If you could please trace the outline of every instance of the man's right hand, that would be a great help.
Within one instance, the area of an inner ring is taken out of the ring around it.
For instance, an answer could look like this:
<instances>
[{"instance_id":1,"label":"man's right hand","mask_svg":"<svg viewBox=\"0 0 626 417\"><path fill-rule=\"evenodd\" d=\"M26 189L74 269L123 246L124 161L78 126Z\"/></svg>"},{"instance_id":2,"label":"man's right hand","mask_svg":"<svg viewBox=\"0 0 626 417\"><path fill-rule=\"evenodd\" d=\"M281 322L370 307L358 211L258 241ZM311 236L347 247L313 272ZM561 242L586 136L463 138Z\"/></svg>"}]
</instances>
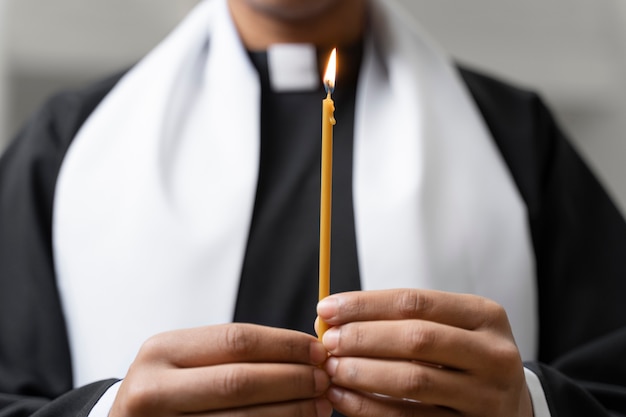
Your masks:
<instances>
[{"instance_id":1,"label":"man's right hand","mask_svg":"<svg viewBox=\"0 0 626 417\"><path fill-rule=\"evenodd\" d=\"M329 417L332 411L330 403L323 396L330 384L328 375L317 366L325 361L327 353L322 344L312 336L296 331L245 324L227 324L174 331L154 336L144 343L122 383L109 417L153 416L172 416L192 413L199 415L220 415L222 411L230 416L294 416Z\"/></svg>"}]
</instances>

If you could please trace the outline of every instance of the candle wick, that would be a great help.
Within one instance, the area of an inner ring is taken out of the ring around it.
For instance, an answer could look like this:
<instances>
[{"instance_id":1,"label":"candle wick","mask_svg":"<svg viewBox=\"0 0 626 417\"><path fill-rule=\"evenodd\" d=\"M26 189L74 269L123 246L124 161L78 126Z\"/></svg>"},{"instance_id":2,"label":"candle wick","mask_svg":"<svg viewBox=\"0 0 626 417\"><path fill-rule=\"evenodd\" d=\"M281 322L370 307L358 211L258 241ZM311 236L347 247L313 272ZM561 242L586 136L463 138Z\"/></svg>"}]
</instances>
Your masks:
<instances>
[{"instance_id":1,"label":"candle wick","mask_svg":"<svg viewBox=\"0 0 626 417\"><path fill-rule=\"evenodd\" d=\"M328 94L330 94L334 93L335 88L333 82L332 84L330 80L325 80L324 83L325 92Z\"/></svg>"}]
</instances>

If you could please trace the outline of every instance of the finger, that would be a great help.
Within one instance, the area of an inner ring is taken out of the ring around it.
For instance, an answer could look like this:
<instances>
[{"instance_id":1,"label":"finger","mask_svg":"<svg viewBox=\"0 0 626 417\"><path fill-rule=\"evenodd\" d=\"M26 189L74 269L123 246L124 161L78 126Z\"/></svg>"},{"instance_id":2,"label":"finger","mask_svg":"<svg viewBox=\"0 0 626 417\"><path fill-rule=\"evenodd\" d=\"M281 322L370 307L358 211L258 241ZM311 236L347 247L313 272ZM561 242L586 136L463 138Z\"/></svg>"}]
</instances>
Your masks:
<instances>
[{"instance_id":1,"label":"finger","mask_svg":"<svg viewBox=\"0 0 626 417\"><path fill-rule=\"evenodd\" d=\"M314 325L314 329L315 333L319 338L320 332L320 320L319 316L315 318ZM324 329L324 333L330 328L328 324L329 323L324 323L325 325Z\"/></svg>"},{"instance_id":2,"label":"finger","mask_svg":"<svg viewBox=\"0 0 626 417\"><path fill-rule=\"evenodd\" d=\"M444 366L450 368L468 371L486 369L490 366L505 366L499 362L521 364L519 353L513 339L482 332L471 331L433 322L420 320L402 320L394 321L356 322L334 327L327 331L323 339L324 346L332 355L412 360Z\"/></svg>"},{"instance_id":3,"label":"finger","mask_svg":"<svg viewBox=\"0 0 626 417\"><path fill-rule=\"evenodd\" d=\"M331 325L339 325L345 323L359 321L419 319L437 322L455 327L473 330L490 325L496 325L508 327L508 321L504 309L495 302L485 298L468 294L461 294L429 290L413 289L395 289L376 291L362 291L334 294L324 299L318 303L317 310L319 317Z\"/></svg>"},{"instance_id":4,"label":"finger","mask_svg":"<svg viewBox=\"0 0 626 417\"><path fill-rule=\"evenodd\" d=\"M411 401L391 399L378 395L367 394L349 390L336 386L332 386L328 391L327 396L336 410L344 415L358 417L403 417L411 415L423 417L459 417L461 414L453 410Z\"/></svg>"},{"instance_id":5,"label":"finger","mask_svg":"<svg viewBox=\"0 0 626 417\"><path fill-rule=\"evenodd\" d=\"M358 358L341 358L331 357L324 366L331 377L332 384L356 391L375 393L398 399L406 399L418 401L424 404L440 406L455 409L461 409L472 402L472 398L476 398L477 387L471 376L463 372L440 368L404 361L394 361Z\"/></svg>"},{"instance_id":6,"label":"finger","mask_svg":"<svg viewBox=\"0 0 626 417\"><path fill-rule=\"evenodd\" d=\"M319 365L326 359L327 353L317 339L305 333L289 330L239 323L180 330L160 334L151 338L142 347L138 357L143 361L166 361L176 367L184 368L199 367L223 363L246 362L277 362Z\"/></svg>"},{"instance_id":7,"label":"finger","mask_svg":"<svg viewBox=\"0 0 626 417\"><path fill-rule=\"evenodd\" d=\"M329 378L325 371L315 366L288 364L259 364L236 364L220 365L198 368L172 369L161 375L152 390L149 397L143 399L144 403L159 402L159 408L186 413L244 407L246 406L315 398L323 394L330 384Z\"/></svg>"},{"instance_id":8,"label":"finger","mask_svg":"<svg viewBox=\"0 0 626 417\"><path fill-rule=\"evenodd\" d=\"M296 401L287 403L269 404L251 407L242 408L198 413L193 413L194 417L218 417L222 416L235 417L287 417L300 416L323 417L330 417L332 413L332 404L325 398L320 398L313 400Z\"/></svg>"}]
</instances>

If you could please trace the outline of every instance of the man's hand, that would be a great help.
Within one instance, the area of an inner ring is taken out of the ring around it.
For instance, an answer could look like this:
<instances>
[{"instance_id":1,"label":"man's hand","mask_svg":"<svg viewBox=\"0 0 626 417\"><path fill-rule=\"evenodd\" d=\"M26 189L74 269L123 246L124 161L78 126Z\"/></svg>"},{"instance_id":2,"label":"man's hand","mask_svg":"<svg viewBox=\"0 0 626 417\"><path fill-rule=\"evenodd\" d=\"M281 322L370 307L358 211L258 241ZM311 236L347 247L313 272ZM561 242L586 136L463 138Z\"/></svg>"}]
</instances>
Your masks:
<instances>
[{"instance_id":1,"label":"man's hand","mask_svg":"<svg viewBox=\"0 0 626 417\"><path fill-rule=\"evenodd\" d=\"M526 386L522 362L504 309L494 302L478 296L410 289L334 294L318 304L318 315L332 327L324 334L323 343L331 354L325 365L333 384L327 395L336 409L346 415L355 417L380 416L472 416L531 417L533 413L530 397Z\"/></svg>"},{"instance_id":2,"label":"man's hand","mask_svg":"<svg viewBox=\"0 0 626 417\"><path fill-rule=\"evenodd\" d=\"M172 416L186 414L218 416L222 413L232 416L294 416L329 417L332 410L329 401L322 397L330 384L328 375L319 367L327 357L327 352L313 336L298 332L246 324L228 324L168 332L152 337L142 347L121 386L109 417L150 416Z\"/></svg>"}]
</instances>

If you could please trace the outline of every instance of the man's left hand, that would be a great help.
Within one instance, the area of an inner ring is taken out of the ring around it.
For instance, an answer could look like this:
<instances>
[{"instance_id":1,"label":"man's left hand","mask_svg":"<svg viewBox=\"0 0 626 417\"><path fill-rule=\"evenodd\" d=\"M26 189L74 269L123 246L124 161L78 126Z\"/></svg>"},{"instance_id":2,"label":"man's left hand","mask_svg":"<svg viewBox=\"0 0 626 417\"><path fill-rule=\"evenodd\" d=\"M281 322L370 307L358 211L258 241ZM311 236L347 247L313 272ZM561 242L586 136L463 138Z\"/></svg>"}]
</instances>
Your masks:
<instances>
[{"instance_id":1,"label":"man's left hand","mask_svg":"<svg viewBox=\"0 0 626 417\"><path fill-rule=\"evenodd\" d=\"M334 294L318 304L318 316L332 327L324 334L323 343L331 355L325 365L333 385L327 394L335 409L348 416L356 417L381 416L478 416L529 417L533 415L531 400L525 381L523 366L505 310L495 302L478 296L416 289L369 291Z\"/></svg>"}]
</instances>

